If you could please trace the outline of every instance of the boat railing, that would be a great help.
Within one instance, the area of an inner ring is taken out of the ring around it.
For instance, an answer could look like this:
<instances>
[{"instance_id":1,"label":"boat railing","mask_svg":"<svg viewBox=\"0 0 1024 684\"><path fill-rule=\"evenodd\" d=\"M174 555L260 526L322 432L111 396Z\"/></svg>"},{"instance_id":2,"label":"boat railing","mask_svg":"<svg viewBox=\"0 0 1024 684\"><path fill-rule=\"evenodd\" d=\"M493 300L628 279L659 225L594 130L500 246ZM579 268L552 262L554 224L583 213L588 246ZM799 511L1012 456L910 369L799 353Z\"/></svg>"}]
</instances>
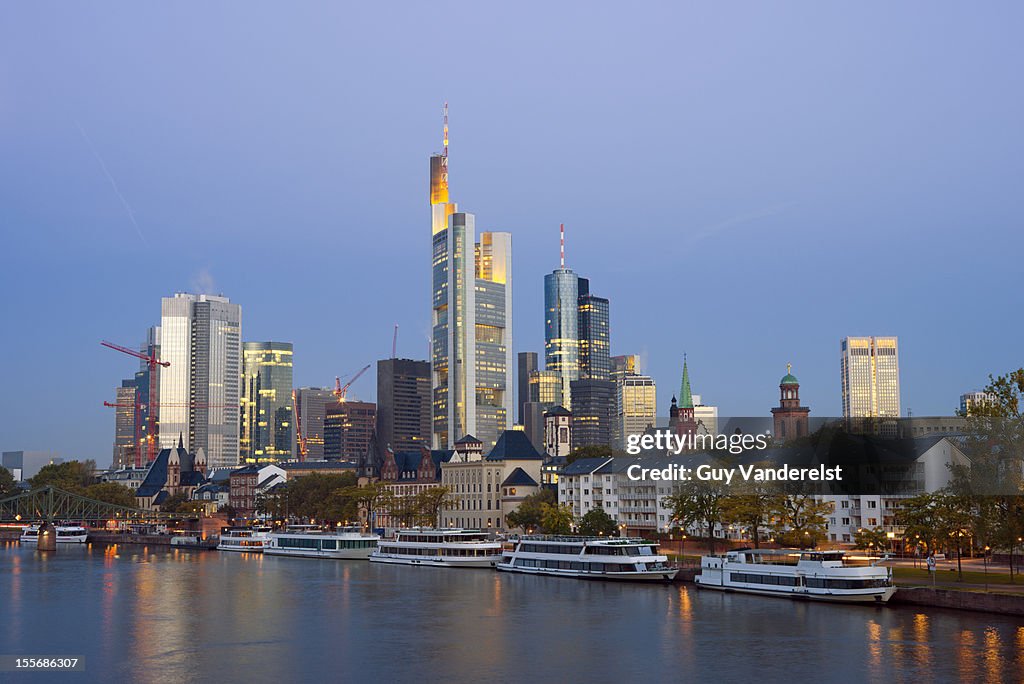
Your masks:
<instances>
[{"instance_id":1,"label":"boat railing","mask_svg":"<svg viewBox=\"0 0 1024 684\"><path fill-rule=\"evenodd\" d=\"M517 540L538 541L573 542L585 542L596 541L611 542L617 545L634 544L657 545L657 542L641 538L598 536L558 535L536 534L526 534L522 535L512 535L508 540L513 541Z\"/></svg>"}]
</instances>

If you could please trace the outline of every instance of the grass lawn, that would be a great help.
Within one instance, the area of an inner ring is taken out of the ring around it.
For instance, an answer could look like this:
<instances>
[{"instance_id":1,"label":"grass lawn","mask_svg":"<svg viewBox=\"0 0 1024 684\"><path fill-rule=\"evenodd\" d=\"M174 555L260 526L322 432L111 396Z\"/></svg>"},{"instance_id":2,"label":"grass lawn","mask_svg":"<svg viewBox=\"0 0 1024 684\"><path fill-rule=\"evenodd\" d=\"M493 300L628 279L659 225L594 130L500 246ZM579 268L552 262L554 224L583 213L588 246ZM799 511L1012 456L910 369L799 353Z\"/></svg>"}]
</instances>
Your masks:
<instances>
[{"instance_id":1,"label":"grass lawn","mask_svg":"<svg viewBox=\"0 0 1024 684\"><path fill-rule=\"evenodd\" d=\"M1009 573L984 572L972 571L963 571L963 584L985 584L987 579L987 584L1011 584ZM932 580L928 570L904 567L894 567L894 575L897 580L911 581L923 584L930 584ZM935 571L935 582L958 582L958 575L954 567L953 571L942 569ZM1015 572L1014 578L1017 584L1024 584L1024 578L1018 577Z\"/></svg>"}]
</instances>

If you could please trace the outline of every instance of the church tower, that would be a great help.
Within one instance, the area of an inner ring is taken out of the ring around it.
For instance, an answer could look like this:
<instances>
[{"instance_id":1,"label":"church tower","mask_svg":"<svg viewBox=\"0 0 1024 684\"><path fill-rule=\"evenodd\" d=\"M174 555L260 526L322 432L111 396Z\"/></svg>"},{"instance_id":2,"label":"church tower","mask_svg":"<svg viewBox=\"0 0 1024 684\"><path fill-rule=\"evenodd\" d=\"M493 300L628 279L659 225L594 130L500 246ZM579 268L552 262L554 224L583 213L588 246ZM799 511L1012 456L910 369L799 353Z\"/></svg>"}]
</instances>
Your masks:
<instances>
[{"instance_id":1,"label":"church tower","mask_svg":"<svg viewBox=\"0 0 1024 684\"><path fill-rule=\"evenodd\" d=\"M800 437L808 436L809 408L800 405L799 390L799 383L796 377L791 374L791 364L787 364L787 373L780 382L780 405L772 409L774 424L774 435L777 443L784 443Z\"/></svg>"}]
</instances>

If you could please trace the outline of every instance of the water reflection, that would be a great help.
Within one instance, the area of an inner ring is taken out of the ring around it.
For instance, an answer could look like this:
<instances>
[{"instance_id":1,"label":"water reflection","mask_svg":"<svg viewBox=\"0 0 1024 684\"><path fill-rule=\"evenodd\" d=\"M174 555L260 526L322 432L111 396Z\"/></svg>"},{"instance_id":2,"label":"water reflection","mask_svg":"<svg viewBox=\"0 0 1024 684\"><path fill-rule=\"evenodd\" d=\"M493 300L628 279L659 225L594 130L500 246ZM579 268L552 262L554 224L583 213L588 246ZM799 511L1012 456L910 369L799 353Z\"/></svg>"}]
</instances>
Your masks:
<instances>
[{"instance_id":1,"label":"water reflection","mask_svg":"<svg viewBox=\"0 0 1024 684\"><path fill-rule=\"evenodd\" d=\"M85 681L172 681L249 679L253 681L457 679L633 681L643 677L771 681L813 679L825 671L841 673L847 680L1024 680L1024 629L1015 619L959 612L828 605L702 591L687 585L644 586L513 575L482 571L405 567L134 546L90 547L44 557L14 545L0 545L0 636L5 650L48 650L89 654Z\"/></svg>"}]
</instances>

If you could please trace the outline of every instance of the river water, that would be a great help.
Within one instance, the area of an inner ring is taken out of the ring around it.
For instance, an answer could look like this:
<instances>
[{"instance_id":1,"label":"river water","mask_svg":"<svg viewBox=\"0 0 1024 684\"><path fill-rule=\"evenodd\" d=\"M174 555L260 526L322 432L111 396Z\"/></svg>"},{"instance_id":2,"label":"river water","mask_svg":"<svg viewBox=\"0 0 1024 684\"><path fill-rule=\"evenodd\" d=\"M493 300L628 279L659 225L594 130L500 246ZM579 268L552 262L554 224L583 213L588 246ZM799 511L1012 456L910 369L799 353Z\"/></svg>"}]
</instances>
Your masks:
<instances>
[{"instance_id":1,"label":"river water","mask_svg":"<svg viewBox=\"0 0 1024 684\"><path fill-rule=\"evenodd\" d=\"M727 682L880 681L1024 681L1024 625L1012 618L934 609L829 605L702 591L690 585L640 585L512 575L490 571L427 568L131 546L61 548L55 556L0 541L0 655L84 656L86 672L25 676L40 681L166 682L437 681L574 681L607 682L710 680Z\"/></svg>"}]
</instances>

